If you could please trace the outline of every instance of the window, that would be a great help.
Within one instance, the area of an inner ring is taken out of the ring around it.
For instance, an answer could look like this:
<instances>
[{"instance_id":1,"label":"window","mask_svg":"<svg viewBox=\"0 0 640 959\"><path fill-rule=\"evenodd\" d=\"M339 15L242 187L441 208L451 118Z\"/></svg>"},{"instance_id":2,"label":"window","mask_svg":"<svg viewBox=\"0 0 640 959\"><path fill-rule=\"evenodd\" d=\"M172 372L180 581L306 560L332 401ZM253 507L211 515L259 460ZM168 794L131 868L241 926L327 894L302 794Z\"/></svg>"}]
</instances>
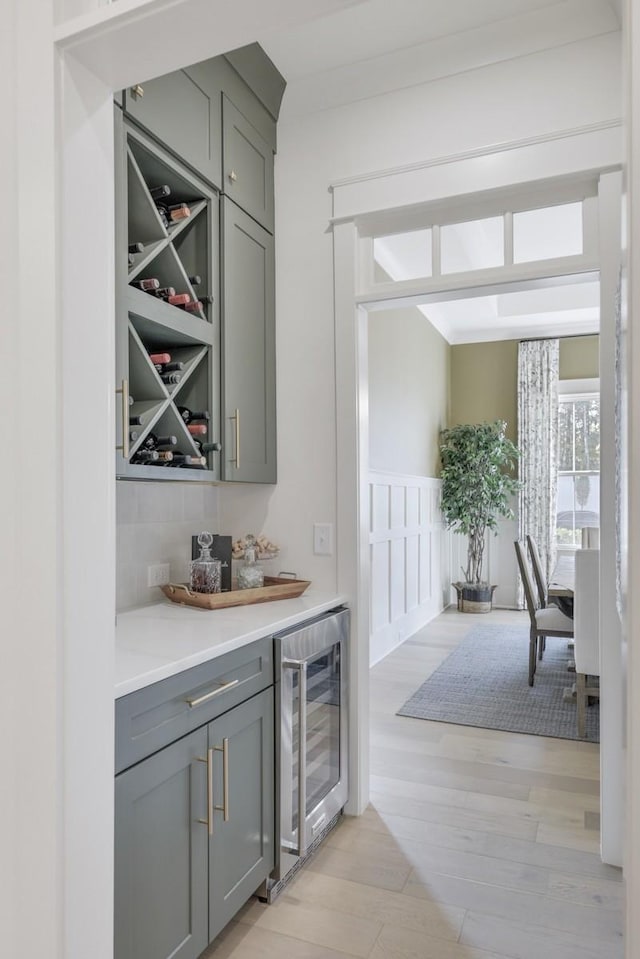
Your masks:
<instances>
[{"instance_id":1,"label":"window","mask_svg":"<svg viewBox=\"0 0 640 959\"><path fill-rule=\"evenodd\" d=\"M599 527L600 476L600 400L598 391L580 393L561 393L559 397L558 420L558 476L556 530L556 542L559 547L580 547L583 527Z\"/></svg>"},{"instance_id":2,"label":"window","mask_svg":"<svg viewBox=\"0 0 640 959\"><path fill-rule=\"evenodd\" d=\"M515 213L513 217L513 255L514 263L520 263L583 254L583 210L582 203L574 203Z\"/></svg>"}]
</instances>

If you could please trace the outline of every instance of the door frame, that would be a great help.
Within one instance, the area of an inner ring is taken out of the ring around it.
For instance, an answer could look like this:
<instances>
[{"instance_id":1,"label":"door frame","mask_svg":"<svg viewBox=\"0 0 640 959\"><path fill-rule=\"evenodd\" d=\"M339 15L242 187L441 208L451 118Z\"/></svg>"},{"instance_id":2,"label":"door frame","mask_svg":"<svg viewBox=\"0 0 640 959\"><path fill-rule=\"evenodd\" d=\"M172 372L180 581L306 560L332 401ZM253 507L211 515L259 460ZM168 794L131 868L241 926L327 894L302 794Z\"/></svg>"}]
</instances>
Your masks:
<instances>
[{"instance_id":1,"label":"door frame","mask_svg":"<svg viewBox=\"0 0 640 959\"><path fill-rule=\"evenodd\" d=\"M338 588L352 597L354 611L352 661L351 747L353 788L348 811L357 814L365 809L369 799L369 673L370 602L369 512L367 310L410 304L428 294L438 296L450 285L446 280L403 283L396 298L389 289L378 301L373 293L361 293L371 270L363 259L360 226L368 218L394 221L394 232L401 232L403 221L410 230L428 205L459 204L462 194L474 207L474 198L505 190L528 192L537 186L570 184L588 176L598 182L600 244L611 241L619 221L620 172L621 154L620 132L617 126L604 123L600 129L565 131L565 137L512 144L498 151L481 150L436 162L333 183L334 212L333 224L336 363L338 531ZM608 738L601 751L616 758L606 767L608 820L603 823L603 847L608 861L619 865L622 860L622 837L618 826L622 818L623 742L622 715L620 710L604 723ZM610 685L610 703L619 706L622 671L619 634L609 638L615 668L606 680ZM609 369L600 373L605 385L605 414L613 425L612 394L615 372L611 359L612 339L606 336L603 356ZM607 275L601 278L601 297L618 284L618 272L611 258L597 264ZM526 171L546 174L527 181L523 179ZM365 254L371 256L371 243L364 244ZM610 579L601 584L611 593ZM608 495L607 510L611 510L612 494ZM489 154L495 162L486 163Z\"/></svg>"}]
</instances>

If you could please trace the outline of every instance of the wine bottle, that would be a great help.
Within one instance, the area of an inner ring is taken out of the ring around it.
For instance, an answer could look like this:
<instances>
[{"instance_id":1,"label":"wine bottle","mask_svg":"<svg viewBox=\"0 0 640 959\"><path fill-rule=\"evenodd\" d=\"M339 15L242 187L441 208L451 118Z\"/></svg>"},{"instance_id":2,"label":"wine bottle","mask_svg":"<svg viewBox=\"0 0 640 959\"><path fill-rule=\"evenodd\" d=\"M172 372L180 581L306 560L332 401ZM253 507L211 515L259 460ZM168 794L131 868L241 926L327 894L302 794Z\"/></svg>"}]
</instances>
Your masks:
<instances>
[{"instance_id":1,"label":"wine bottle","mask_svg":"<svg viewBox=\"0 0 640 959\"><path fill-rule=\"evenodd\" d=\"M134 430L130 430L129 433L129 439L131 443L135 443L139 436L139 432Z\"/></svg>"},{"instance_id":2,"label":"wine bottle","mask_svg":"<svg viewBox=\"0 0 640 959\"><path fill-rule=\"evenodd\" d=\"M175 204L170 206L160 203L156 203L156 207L165 227L181 221L191 215L191 211L186 203Z\"/></svg>"},{"instance_id":3,"label":"wine bottle","mask_svg":"<svg viewBox=\"0 0 640 959\"><path fill-rule=\"evenodd\" d=\"M155 364L155 367L158 373L165 373L183 370L185 363L177 361L175 362L171 362Z\"/></svg>"},{"instance_id":4,"label":"wine bottle","mask_svg":"<svg viewBox=\"0 0 640 959\"><path fill-rule=\"evenodd\" d=\"M157 200L170 195L171 193L171 189L167 184L154 187L149 189L150 194L153 200Z\"/></svg>"},{"instance_id":5,"label":"wine bottle","mask_svg":"<svg viewBox=\"0 0 640 959\"><path fill-rule=\"evenodd\" d=\"M128 253L132 255L139 254L144 251L144 244L139 242L135 243L129 244L128 249Z\"/></svg>"},{"instance_id":6,"label":"wine bottle","mask_svg":"<svg viewBox=\"0 0 640 959\"><path fill-rule=\"evenodd\" d=\"M142 446L143 448L151 450L160 449L164 447L172 447L177 445L177 437L173 435L163 436L159 436L154 433L149 433L143 441Z\"/></svg>"},{"instance_id":7,"label":"wine bottle","mask_svg":"<svg viewBox=\"0 0 640 959\"><path fill-rule=\"evenodd\" d=\"M149 356L150 359L153 364L167 364L171 362L171 354L167 352L163 352L161 353L150 353Z\"/></svg>"},{"instance_id":8,"label":"wine bottle","mask_svg":"<svg viewBox=\"0 0 640 959\"><path fill-rule=\"evenodd\" d=\"M146 464L156 462L159 460L159 452L153 450L140 449L132 456L131 462L135 464Z\"/></svg>"},{"instance_id":9,"label":"wine bottle","mask_svg":"<svg viewBox=\"0 0 640 959\"><path fill-rule=\"evenodd\" d=\"M221 443L215 442L204 443L197 439L193 439L196 447L201 455L205 455L211 452L220 452L222 448Z\"/></svg>"},{"instance_id":10,"label":"wine bottle","mask_svg":"<svg viewBox=\"0 0 640 959\"><path fill-rule=\"evenodd\" d=\"M185 202L174 204L167 207L169 216L172 222L178 222L183 219L188 217L191 215L191 211L189 207Z\"/></svg>"},{"instance_id":11,"label":"wine bottle","mask_svg":"<svg viewBox=\"0 0 640 959\"><path fill-rule=\"evenodd\" d=\"M176 296L176 291L174 287L168 286L169 287L159 288L153 291L154 295L158 297L158 298L167 299L172 296Z\"/></svg>"},{"instance_id":12,"label":"wine bottle","mask_svg":"<svg viewBox=\"0 0 640 959\"><path fill-rule=\"evenodd\" d=\"M203 303L199 300L189 302L185 304L181 307L187 312L192 313L200 313L203 309Z\"/></svg>"},{"instance_id":13,"label":"wine bottle","mask_svg":"<svg viewBox=\"0 0 640 959\"><path fill-rule=\"evenodd\" d=\"M181 451L173 451L173 456L172 460L168 465L173 468L180 467L192 467L201 468L206 466L206 458L202 456L190 454L186 454Z\"/></svg>"},{"instance_id":14,"label":"wine bottle","mask_svg":"<svg viewBox=\"0 0 640 959\"><path fill-rule=\"evenodd\" d=\"M201 284L202 280L200 275L192 275L194 276L189 276L188 279L190 283L193 287L195 287Z\"/></svg>"},{"instance_id":15,"label":"wine bottle","mask_svg":"<svg viewBox=\"0 0 640 959\"><path fill-rule=\"evenodd\" d=\"M158 290L160 287L160 281L156 278L145 278L147 279L136 280L132 281L132 285L143 291L148 292Z\"/></svg>"},{"instance_id":16,"label":"wine bottle","mask_svg":"<svg viewBox=\"0 0 640 959\"><path fill-rule=\"evenodd\" d=\"M210 415L208 411L195 412L184 406L178 406L178 411L186 424L199 420L206 421L210 421Z\"/></svg>"},{"instance_id":17,"label":"wine bottle","mask_svg":"<svg viewBox=\"0 0 640 959\"><path fill-rule=\"evenodd\" d=\"M165 385L176 385L180 383L182 377L182 373L178 371L174 372L166 373L161 373L160 376L162 380Z\"/></svg>"},{"instance_id":18,"label":"wine bottle","mask_svg":"<svg viewBox=\"0 0 640 959\"><path fill-rule=\"evenodd\" d=\"M173 462L174 455L172 451L158 451L158 464L164 464Z\"/></svg>"},{"instance_id":19,"label":"wine bottle","mask_svg":"<svg viewBox=\"0 0 640 959\"><path fill-rule=\"evenodd\" d=\"M186 425L189 432L192 436L202 436L207 434L208 428L206 424L196 423L190 423Z\"/></svg>"},{"instance_id":20,"label":"wine bottle","mask_svg":"<svg viewBox=\"0 0 640 959\"><path fill-rule=\"evenodd\" d=\"M128 257L128 266L131 267L134 265L135 261L135 256L129 252Z\"/></svg>"},{"instance_id":21,"label":"wine bottle","mask_svg":"<svg viewBox=\"0 0 640 959\"><path fill-rule=\"evenodd\" d=\"M187 293L179 293L167 297L166 302L173 306L184 306L191 302L191 296Z\"/></svg>"},{"instance_id":22,"label":"wine bottle","mask_svg":"<svg viewBox=\"0 0 640 959\"><path fill-rule=\"evenodd\" d=\"M129 426L142 426L142 416L138 415L134 416L129 416Z\"/></svg>"}]
</instances>

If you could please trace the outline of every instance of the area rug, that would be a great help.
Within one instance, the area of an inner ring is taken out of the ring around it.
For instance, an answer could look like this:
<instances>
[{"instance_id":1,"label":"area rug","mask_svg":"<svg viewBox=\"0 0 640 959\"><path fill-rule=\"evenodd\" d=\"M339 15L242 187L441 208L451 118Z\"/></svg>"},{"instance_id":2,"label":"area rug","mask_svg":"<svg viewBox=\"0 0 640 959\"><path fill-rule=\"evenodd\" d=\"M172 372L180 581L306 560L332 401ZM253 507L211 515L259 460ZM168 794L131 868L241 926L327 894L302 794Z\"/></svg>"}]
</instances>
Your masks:
<instances>
[{"instance_id":1,"label":"area rug","mask_svg":"<svg viewBox=\"0 0 640 959\"><path fill-rule=\"evenodd\" d=\"M521 626L483 625L474 627L458 646L398 711L398 715L463 725L535 735L578 740L575 702L563 702L563 691L575 682L575 674L567 671L568 652L566 639L548 637L543 659L538 661L534 687L528 686L528 663L529 629ZM586 740L599 742L599 708L597 702L587 708Z\"/></svg>"}]
</instances>

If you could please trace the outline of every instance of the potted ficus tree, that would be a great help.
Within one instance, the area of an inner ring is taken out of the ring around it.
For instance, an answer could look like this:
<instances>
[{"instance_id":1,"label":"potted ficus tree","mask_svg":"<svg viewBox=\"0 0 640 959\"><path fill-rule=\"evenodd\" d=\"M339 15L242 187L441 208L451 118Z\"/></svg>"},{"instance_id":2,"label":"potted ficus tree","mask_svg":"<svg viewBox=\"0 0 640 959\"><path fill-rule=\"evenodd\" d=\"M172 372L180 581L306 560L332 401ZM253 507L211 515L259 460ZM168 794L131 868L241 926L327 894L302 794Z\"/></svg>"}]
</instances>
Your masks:
<instances>
[{"instance_id":1,"label":"potted ficus tree","mask_svg":"<svg viewBox=\"0 0 640 959\"><path fill-rule=\"evenodd\" d=\"M497 518L514 518L510 500L521 484L513 475L519 455L518 448L505 436L506 424L503 420L490 423L456 426L442 431L440 448L442 467L441 475L442 483L441 508L447 528L468 537L467 566L463 570L464 581L454 583L458 596L458 608L468 612L487 612L491 609L493 593L496 587L483 580L484 551L487 529L497 533Z\"/></svg>"}]
</instances>

